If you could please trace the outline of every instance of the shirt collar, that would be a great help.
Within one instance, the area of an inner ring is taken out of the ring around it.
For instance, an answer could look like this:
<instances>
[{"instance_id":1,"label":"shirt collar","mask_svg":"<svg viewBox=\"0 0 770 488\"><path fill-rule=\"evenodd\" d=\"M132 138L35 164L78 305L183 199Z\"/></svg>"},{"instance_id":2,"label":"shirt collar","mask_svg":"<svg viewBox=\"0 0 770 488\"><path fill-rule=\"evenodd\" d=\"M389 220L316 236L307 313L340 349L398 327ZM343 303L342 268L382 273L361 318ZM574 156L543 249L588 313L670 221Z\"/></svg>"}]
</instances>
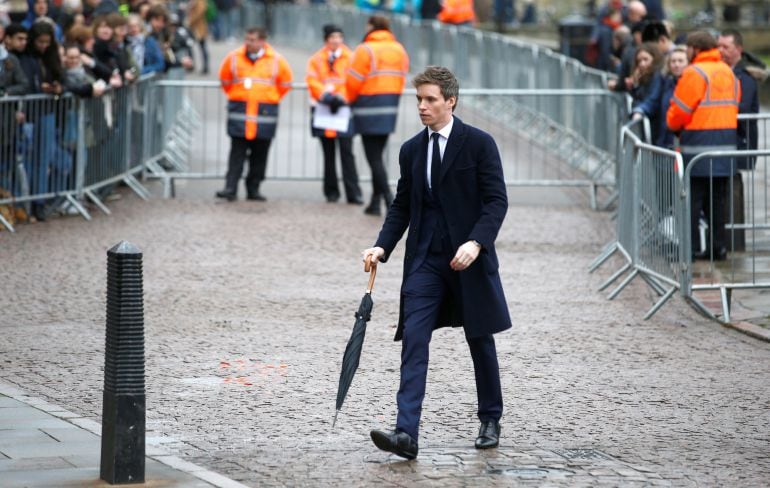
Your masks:
<instances>
[{"instance_id":1,"label":"shirt collar","mask_svg":"<svg viewBox=\"0 0 770 488\"><path fill-rule=\"evenodd\" d=\"M448 124L438 131L439 135L443 137L448 140L448 138L451 133L454 121L454 117L452 116ZM434 131L428 127L428 136L430 140Z\"/></svg>"}]
</instances>

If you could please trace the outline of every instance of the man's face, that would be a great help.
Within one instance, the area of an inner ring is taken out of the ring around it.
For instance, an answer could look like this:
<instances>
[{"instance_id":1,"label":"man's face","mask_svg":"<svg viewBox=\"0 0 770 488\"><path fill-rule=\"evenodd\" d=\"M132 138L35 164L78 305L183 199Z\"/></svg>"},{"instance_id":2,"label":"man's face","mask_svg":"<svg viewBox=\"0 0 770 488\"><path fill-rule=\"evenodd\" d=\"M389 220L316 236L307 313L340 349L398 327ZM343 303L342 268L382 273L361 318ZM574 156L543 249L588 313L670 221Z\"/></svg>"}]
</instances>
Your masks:
<instances>
[{"instance_id":1,"label":"man's face","mask_svg":"<svg viewBox=\"0 0 770 488\"><path fill-rule=\"evenodd\" d=\"M735 40L732 36L720 36L718 39L718 49L722 57L723 61L731 67L733 67L740 61L742 53L742 48L736 45Z\"/></svg>"},{"instance_id":2,"label":"man's face","mask_svg":"<svg viewBox=\"0 0 770 488\"><path fill-rule=\"evenodd\" d=\"M23 52L26 48L28 40L28 36L26 32L21 32L11 36L6 37L6 45L9 50L17 52Z\"/></svg>"},{"instance_id":3,"label":"man's face","mask_svg":"<svg viewBox=\"0 0 770 488\"><path fill-rule=\"evenodd\" d=\"M444 98L438 85L432 84L424 84L417 87L417 98L419 115L422 123L434 130L442 129L450 120L452 116L452 109L456 102L456 97Z\"/></svg>"},{"instance_id":4,"label":"man's face","mask_svg":"<svg viewBox=\"0 0 770 488\"><path fill-rule=\"evenodd\" d=\"M81 63L80 52L79 48L74 48L70 47L65 51L64 60L64 64L66 69L74 69L79 67Z\"/></svg>"},{"instance_id":5,"label":"man's face","mask_svg":"<svg viewBox=\"0 0 770 488\"><path fill-rule=\"evenodd\" d=\"M259 38L258 34L254 33L246 33L244 40L247 52L253 54L259 52L260 49L262 49L265 43L265 40Z\"/></svg>"},{"instance_id":6,"label":"man's face","mask_svg":"<svg viewBox=\"0 0 770 488\"><path fill-rule=\"evenodd\" d=\"M329 50L335 51L343 44L344 40L342 33L336 32L329 35L326 40L326 45Z\"/></svg>"}]
</instances>

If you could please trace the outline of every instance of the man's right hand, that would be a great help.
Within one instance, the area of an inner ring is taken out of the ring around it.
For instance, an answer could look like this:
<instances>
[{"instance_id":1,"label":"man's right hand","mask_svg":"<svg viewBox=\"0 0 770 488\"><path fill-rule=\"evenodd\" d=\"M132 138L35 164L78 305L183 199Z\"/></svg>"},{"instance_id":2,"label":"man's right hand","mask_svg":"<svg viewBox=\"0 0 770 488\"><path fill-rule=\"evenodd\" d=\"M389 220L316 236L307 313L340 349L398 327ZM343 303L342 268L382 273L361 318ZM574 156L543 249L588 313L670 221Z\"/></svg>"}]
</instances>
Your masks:
<instances>
[{"instance_id":1,"label":"man's right hand","mask_svg":"<svg viewBox=\"0 0 770 488\"><path fill-rule=\"evenodd\" d=\"M380 259L385 256L385 250L380 247L374 247L367 249L362 252L363 260L366 263L368 259L374 267L380 260Z\"/></svg>"}]
</instances>

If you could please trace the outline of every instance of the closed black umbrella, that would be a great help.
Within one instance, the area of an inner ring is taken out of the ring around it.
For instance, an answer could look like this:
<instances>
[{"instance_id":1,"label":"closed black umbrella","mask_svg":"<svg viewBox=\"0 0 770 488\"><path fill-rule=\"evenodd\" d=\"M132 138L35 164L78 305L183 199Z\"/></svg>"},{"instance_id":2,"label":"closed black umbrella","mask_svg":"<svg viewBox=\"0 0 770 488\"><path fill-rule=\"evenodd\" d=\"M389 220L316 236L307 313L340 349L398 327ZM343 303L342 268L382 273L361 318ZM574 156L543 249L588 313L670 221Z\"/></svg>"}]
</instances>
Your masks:
<instances>
[{"instance_id":1,"label":"closed black umbrella","mask_svg":"<svg viewBox=\"0 0 770 488\"><path fill-rule=\"evenodd\" d=\"M367 322L370 320L373 306L373 302L371 298L371 294L376 274L376 265L371 265L370 261L366 261L365 266L365 271L370 272L370 276L367 288L364 296L361 301L359 308L355 315L356 319L352 332L344 353L343 358L336 401L336 409L332 428L336 423L337 415L341 409L347 393L349 389L358 366L365 335Z\"/></svg>"}]
</instances>

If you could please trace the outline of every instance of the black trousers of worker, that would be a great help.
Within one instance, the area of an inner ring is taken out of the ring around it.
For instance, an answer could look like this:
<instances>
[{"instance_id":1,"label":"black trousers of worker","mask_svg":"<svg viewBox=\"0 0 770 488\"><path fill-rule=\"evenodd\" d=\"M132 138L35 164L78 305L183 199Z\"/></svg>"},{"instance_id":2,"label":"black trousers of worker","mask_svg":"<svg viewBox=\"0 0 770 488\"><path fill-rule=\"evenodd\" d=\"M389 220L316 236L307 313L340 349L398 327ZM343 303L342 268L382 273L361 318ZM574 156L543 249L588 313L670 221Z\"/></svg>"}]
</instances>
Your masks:
<instances>
[{"instance_id":1,"label":"black trousers of worker","mask_svg":"<svg viewBox=\"0 0 770 488\"><path fill-rule=\"evenodd\" d=\"M359 186L357 171L355 165L355 159L352 150L352 137L338 137L334 138L320 137L320 141L322 146L324 159L324 178L323 191L327 199L332 200L338 199L340 195L336 167L335 140L338 147L339 145L343 183L346 197L348 202L353 202L361 199L361 190Z\"/></svg>"},{"instance_id":2,"label":"black trousers of worker","mask_svg":"<svg viewBox=\"0 0 770 488\"><path fill-rule=\"evenodd\" d=\"M231 137L231 148L229 158L225 190L230 192L237 193L238 182L242 175L244 162L248 156L249 162L249 170L245 182L247 193L250 195L258 193L259 187L265 176L268 152L273 139L257 139L249 140L239 137Z\"/></svg>"},{"instance_id":3,"label":"black trousers of worker","mask_svg":"<svg viewBox=\"0 0 770 488\"><path fill-rule=\"evenodd\" d=\"M379 203L379 199L384 196L386 201L386 206L392 199L392 195L388 183L388 178L383 159L383 152L388 140L389 134L379 135L370 135L362 134L362 141L366 157L371 170L373 190L372 197L372 203Z\"/></svg>"},{"instance_id":4,"label":"black trousers of worker","mask_svg":"<svg viewBox=\"0 0 770 488\"><path fill-rule=\"evenodd\" d=\"M728 250L728 240L725 226L729 218L730 207L729 190L730 176L698 177L691 177L691 244L694 252L700 252L699 218L702 211L709 224L711 238L707 244L707 251L712 251L715 255L719 254L724 250Z\"/></svg>"}]
</instances>

